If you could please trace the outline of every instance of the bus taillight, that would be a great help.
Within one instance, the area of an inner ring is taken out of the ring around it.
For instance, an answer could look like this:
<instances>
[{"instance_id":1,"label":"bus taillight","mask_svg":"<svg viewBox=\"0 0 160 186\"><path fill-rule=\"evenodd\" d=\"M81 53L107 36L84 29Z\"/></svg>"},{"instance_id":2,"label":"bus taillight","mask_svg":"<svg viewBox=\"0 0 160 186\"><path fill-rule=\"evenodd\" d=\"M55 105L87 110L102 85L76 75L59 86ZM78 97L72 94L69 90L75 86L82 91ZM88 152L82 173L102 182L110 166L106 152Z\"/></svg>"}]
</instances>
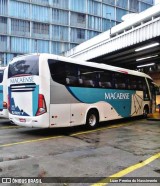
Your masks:
<instances>
[{"instance_id":1,"label":"bus taillight","mask_svg":"<svg viewBox=\"0 0 160 186\"><path fill-rule=\"evenodd\" d=\"M45 100L44 95L40 94L38 96L38 109L36 115L37 116L41 115L47 112L47 110Z\"/></svg>"},{"instance_id":2,"label":"bus taillight","mask_svg":"<svg viewBox=\"0 0 160 186\"><path fill-rule=\"evenodd\" d=\"M8 109L10 112L10 99L8 94Z\"/></svg>"},{"instance_id":3,"label":"bus taillight","mask_svg":"<svg viewBox=\"0 0 160 186\"><path fill-rule=\"evenodd\" d=\"M5 102L3 102L3 109L7 109L7 103Z\"/></svg>"}]
</instances>

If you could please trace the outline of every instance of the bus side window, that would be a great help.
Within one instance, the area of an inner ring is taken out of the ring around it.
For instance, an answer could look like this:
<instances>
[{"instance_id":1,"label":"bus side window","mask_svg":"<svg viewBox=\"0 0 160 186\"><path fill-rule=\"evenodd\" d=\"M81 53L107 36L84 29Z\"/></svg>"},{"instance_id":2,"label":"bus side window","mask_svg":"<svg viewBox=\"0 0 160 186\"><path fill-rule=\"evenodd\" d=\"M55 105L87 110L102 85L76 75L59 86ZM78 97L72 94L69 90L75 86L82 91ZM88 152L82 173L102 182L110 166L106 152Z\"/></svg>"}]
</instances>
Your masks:
<instances>
[{"instance_id":1,"label":"bus side window","mask_svg":"<svg viewBox=\"0 0 160 186\"><path fill-rule=\"evenodd\" d=\"M128 86L129 84L129 89L134 90L138 89L137 88L137 80L136 76L130 75L129 76L129 82Z\"/></svg>"},{"instance_id":2,"label":"bus side window","mask_svg":"<svg viewBox=\"0 0 160 186\"><path fill-rule=\"evenodd\" d=\"M80 71L79 76L79 83L81 86L88 87L97 87L97 73L96 71L97 69L90 67L79 65L79 73Z\"/></svg>"},{"instance_id":3,"label":"bus side window","mask_svg":"<svg viewBox=\"0 0 160 186\"><path fill-rule=\"evenodd\" d=\"M78 78L73 76L67 76L66 79L66 83L67 85L76 86L78 85Z\"/></svg>"},{"instance_id":4,"label":"bus side window","mask_svg":"<svg viewBox=\"0 0 160 186\"><path fill-rule=\"evenodd\" d=\"M111 88L112 87L111 82L99 82L99 86L105 88Z\"/></svg>"},{"instance_id":5,"label":"bus side window","mask_svg":"<svg viewBox=\"0 0 160 186\"><path fill-rule=\"evenodd\" d=\"M151 79L147 79L147 80L149 84L149 88L152 95L156 94L156 88L153 83Z\"/></svg>"},{"instance_id":6,"label":"bus side window","mask_svg":"<svg viewBox=\"0 0 160 186\"><path fill-rule=\"evenodd\" d=\"M126 87L126 81L125 74L121 73L115 73L114 76L114 84L116 89L125 89Z\"/></svg>"},{"instance_id":7,"label":"bus side window","mask_svg":"<svg viewBox=\"0 0 160 186\"><path fill-rule=\"evenodd\" d=\"M65 70L66 69L61 67L65 67L64 66L63 62L55 60L49 59L48 62L51 75L52 79L56 82L62 84L66 84Z\"/></svg>"},{"instance_id":8,"label":"bus side window","mask_svg":"<svg viewBox=\"0 0 160 186\"><path fill-rule=\"evenodd\" d=\"M84 80L84 86L89 87L94 87L94 84L92 80Z\"/></svg>"},{"instance_id":9,"label":"bus side window","mask_svg":"<svg viewBox=\"0 0 160 186\"><path fill-rule=\"evenodd\" d=\"M78 69L76 65L69 63L68 63L61 61L49 59L48 62L49 66L52 79L56 82L64 85L73 86L78 86Z\"/></svg>"},{"instance_id":10,"label":"bus side window","mask_svg":"<svg viewBox=\"0 0 160 186\"><path fill-rule=\"evenodd\" d=\"M99 73L99 82L98 80L99 87L104 88L113 88L113 86L112 81L113 83L112 76L113 74L108 71L104 71L104 72Z\"/></svg>"},{"instance_id":11,"label":"bus side window","mask_svg":"<svg viewBox=\"0 0 160 186\"><path fill-rule=\"evenodd\" d=\"M66 85L73 86L78 86L78 69L76 65L69 63L65 63L65 67L64 65L65 69L66 83Z\"/></svg>"},{"instance_id":12,"label":"bus side window","mask_svg":"<svg viewBox=\"0 0 160 186\"><path fill-rule=\"evenodd\" d=\"M129 74L126 79L126 89L130 89L129 90L131 89L130 76Z\"/></svg>"},{"instance_id":13,"label":"bus side window","mask_svg":"<svg viewBox=\"0 0 160 186\"><path fill-rule=\"evenodd\" d=\"M137 77L137 90L143 91L144 85L144 79L141 77Z\"/></svg>"},{"instance_id":14,"label":"bus side window","mask_svg":"<svg viewBox=\"0 0 160 186\"><path fill-rule=\"evenodd\" d=\"M150 100L149 96L149 92L147 84L145 78L143 78L143 99L146 100Z\"/></svg>"}]
</instances>

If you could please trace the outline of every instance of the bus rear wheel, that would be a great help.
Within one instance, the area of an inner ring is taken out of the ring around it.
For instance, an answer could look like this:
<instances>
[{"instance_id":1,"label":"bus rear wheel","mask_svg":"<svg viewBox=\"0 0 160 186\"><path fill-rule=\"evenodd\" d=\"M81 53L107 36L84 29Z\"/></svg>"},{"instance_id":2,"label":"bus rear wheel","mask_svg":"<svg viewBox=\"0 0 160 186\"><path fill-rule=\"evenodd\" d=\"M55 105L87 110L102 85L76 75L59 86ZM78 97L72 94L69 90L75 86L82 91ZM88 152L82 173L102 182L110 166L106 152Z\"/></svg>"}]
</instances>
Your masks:
<instances>
[{"instance_id":1,"label":"bus rear wheel","mask_svg":"<svg viewBox=\"0 0 160 186\"><path fill-rule=\"evenodd\" d=\"M87 115L86 124L87 128L92 129L97 127L99 121L98 117L99 119L98 114L96 110L90 110Z\"/></svg>"}]
</instances>

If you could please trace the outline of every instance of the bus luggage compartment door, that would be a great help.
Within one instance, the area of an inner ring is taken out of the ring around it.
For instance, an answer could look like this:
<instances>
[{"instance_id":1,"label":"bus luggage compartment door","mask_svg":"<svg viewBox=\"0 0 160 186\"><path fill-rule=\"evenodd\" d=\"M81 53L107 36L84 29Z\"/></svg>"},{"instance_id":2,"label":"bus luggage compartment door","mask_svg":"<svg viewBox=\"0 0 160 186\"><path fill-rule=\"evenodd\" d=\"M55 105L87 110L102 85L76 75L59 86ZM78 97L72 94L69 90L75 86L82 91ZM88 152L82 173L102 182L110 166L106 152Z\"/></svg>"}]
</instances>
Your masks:
<instances>
[{"instance_id":1,"label":"bus luggage compartment door","mask_svg":"<svg viewBox=\"0 0 160 186\"><path fill-rule=\"evenodd\" d=\"M71 126L73 126L80 125L85 123L85 112L87 108L87 106L85 109L85 105L82 103L73 103L75 104L71 104L71 119L70 123L71 121Z\"/></svg>"},{"instance_id":2,"label":"bus luggage compartment door","mask_svg":"<svg viewBox=\"0 0 160 186\"><path fill-rule=\"evenodd\" d=\"M63 127L67 126L66 127L71 125L70 118L70 104L51 104L50 107L50 127Z\"/></svg>"}]
</instances>

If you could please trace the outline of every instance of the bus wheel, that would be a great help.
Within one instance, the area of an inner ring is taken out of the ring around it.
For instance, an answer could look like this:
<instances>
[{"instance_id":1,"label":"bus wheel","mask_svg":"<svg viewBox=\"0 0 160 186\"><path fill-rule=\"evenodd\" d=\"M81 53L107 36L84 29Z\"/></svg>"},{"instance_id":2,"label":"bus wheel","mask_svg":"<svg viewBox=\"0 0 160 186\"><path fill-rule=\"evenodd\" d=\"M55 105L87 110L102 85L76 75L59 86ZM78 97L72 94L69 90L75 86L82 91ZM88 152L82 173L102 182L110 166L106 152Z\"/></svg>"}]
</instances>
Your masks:
<instances>
[{"instance_id":1,"label":"bus wheel","mask_svg":"<svg viewBox=\"0 0 160 186\"><path fill-rule=\"evenodd\" d=\"M143 117L146 118L147 118L148 113L149 115L149 110L148 106L145 106L143 110Z\"/></svg>"},{"instance_id":2,"label":"bus wheel","mask_svg":"<svg viewBox=\"0 0 160 186\"><path fill-rule=\"evenodd\" d=\"M99 116L98 118L98 112L95 110L90 110L87 115L86 124L87 128L88 128L92 129L97 127L99 120L98 122L99 118L98 120Z\"/></svg>"}]
</instances>

